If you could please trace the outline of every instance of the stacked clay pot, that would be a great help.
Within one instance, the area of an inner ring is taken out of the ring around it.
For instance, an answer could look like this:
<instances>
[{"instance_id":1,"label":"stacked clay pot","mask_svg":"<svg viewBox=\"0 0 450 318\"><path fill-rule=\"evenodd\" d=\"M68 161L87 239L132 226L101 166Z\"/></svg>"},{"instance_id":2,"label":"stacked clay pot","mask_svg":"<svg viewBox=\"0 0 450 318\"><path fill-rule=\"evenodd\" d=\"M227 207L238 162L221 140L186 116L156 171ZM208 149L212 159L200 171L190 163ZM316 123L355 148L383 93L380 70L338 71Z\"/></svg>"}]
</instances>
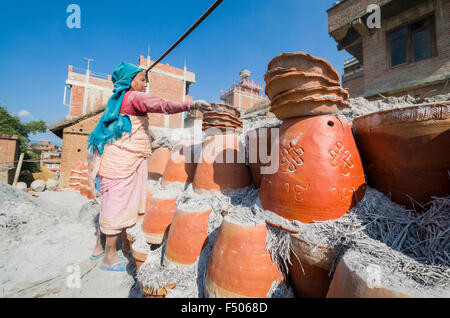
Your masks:
<instances>
[{"instance_id":1,"label":"stacked clay pot","mask_svg":"<svg viewBox=\"0 0 450 318\"><path fill-rule=\"evenodd\" d=\"M69 179L69 188L79 192L80 190L81 179L80 179L83 167L83 163L81 162L79 162L72 168L71 173Z\"/></svg>"},{"instance_id":2,"label":"stacked clay pot","mask_svg":"<svg viewBox=\"0 0 450 318\"><path fill-rule=\"evenodd\" d=\"M286 219L309 223L337 219L346 213L362 199L365 193L366 185L361 160L349 125L343 116L322 115L289 119L283 123L280 129L279 152L279 167L277 173L264 175L261 183L260 198L263 208L271 211Z\"/></svg>"},{"instance_id":3,"label":"stacked clay pot","mask_svg":"<svg viewBox=\"0 0 450 318\"><path fill-rule=\"evenodd\" d=\"M151 179L156 180L160 179L163 175L169 161L170 155L171 152L169 148L162 147L153 151L153 152L148 160L148 177Z\"/></svg>"},{"instance_id":4,"label":"stacked clay pot","mask_svg":"<svg viewBox=\"0 0 450 318\"><path fill-rule=\"evenodd\" d=\"M150 202L149 209L145 215L142 225L142 230L144 233L148 244L162 244L164 236L171 223L176 211L176 198L178 193L174 191L159 190L154 192Z\"/></svg>"},{"instance_id":5,"label":"stacked clay pot","mask_svg":"<svg viewBox=\"0 0 450 318\"><path fill-rule=\"evenodd\" d=\"M145 216L145 215L149 209L151 200L153 194L156 190L157 189L151 186L147 186L147 193L146 200L145 209L143 213L139 212L138 215L138 220L143 220Z\"/></svg>"},{"instance_id":6,"label":"stacked clay pot","mask_svg":"<svg viewBox=\"0 0 450 318\"><path fill-rule=\"evenodd\" d=\"M172 150L163 177L162 182L162 186L166 187L171 184L176 183L183 185L187 184L192 183L194 176L196 168L195 155L195 146L193 142L181 142L176 144Z\"/></svg>"},{"instance_id":7,"label":"stacked clay pot","mask_svg":"<svg viewBox=\"0 0 450 318\"><path fill-rule=\"evenodd\" d=\"M230 192L242 189L252 185L252 180L250 172L248 167L245 163L245 149L238 135L232 134L227 135L216 135L207 137L203 145L200 161L197 166L193 182L193 189L198 193L205 193L218 191L225 192Z\"/></svg>"},{"instance_id":8,"label":"stacked clay pot","mask_svg":"<svg viewBox=\"0 0 450 318\"><path fill-rule=\"evenodd\" d=\"M212 128L218 129L219 133L234 131L239 132L242 130L243 124L239 119L241 114L236 108L230 105L218 103L211 103L213 111L208 112L203 114L202 130L205 131Z\"/></svg>"},{"instance_id":9,"label":"stacked clay pot","mask_svg":"<svg viewBox=\"0 0 450 318\"><path fill-rule=\"evenodd\" d=\"M435 197L443 197L450 194L450 180L448 172L450 168L450 101L441 103L427 104L396 109L369 114L355 119L353 123L353 130L364 164L364 168L368 176L369 185L386 194L390 194L392 201L418 211Z\"/></svg>"},{"instance_id":10,"label":"stacked clay pot","mask_svg":"<svg viewBox=\"0 0 450 318\"><path fill-rule=\"evenodd\" d=\"M345 108L349 107L348 96L348 92L341 87L338 72L333 68L329 62L322 58L315 57L309 54L302 52L295 52L293 53L283 53L275 57L268 65L268 69L264 78L266 83L266 95L268 95L271 101L271 106L270 111L280 120L302 116L307 116L329 114L338 114Z\"/></svg>"},{"instance_id":11,"label":"stacked clay pot","mask_svg":"<svg viewBox=\"0 0 450 318\"><path fill-rule=\"evenodd\" d=\"M202 250L205 245L207 238L208 222L212 209L200 210L194 209L194 210L178 207L169 230L164 256L164 264L173 263L183 266L187 266L195 263L200 255Z\"/></svg>"},{"instance_id":12,"label":"stacked clay pot","mask_svg":"<svg viewBox=\"0 0 450 318\"><path fill-rule=\"evenodd\" d=\"M223 221L213 247L208 265L205 283L205 293L208 298L265 298L275 282L282 283L283 277L277 265L272 261L269 251L265 249L266 245L267 228L265 224L250 224L244 225L240 222L226 216Z\"/></svg>"}]
</instances>

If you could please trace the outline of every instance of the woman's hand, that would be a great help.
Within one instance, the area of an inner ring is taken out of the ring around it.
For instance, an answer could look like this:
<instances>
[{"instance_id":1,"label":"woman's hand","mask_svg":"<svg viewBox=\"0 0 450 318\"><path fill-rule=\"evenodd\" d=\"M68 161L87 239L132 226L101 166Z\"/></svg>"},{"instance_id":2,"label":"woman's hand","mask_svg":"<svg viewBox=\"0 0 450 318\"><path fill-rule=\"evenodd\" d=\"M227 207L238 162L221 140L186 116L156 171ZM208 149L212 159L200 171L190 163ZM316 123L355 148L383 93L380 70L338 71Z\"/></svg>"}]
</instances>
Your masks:
<instances>
[{"instance_id":1,"label":"woman's hand","mask_svg":"<svg viewBox=\"0 0 450 318\"><path fill-rule=\"evenodd\" d=\"M198 100L196 101L192 101L191 104L191 111L199 110L199 111L203 113L212 111L213 110L210 104L203 100Z\"/></svg>"}]
</instances>

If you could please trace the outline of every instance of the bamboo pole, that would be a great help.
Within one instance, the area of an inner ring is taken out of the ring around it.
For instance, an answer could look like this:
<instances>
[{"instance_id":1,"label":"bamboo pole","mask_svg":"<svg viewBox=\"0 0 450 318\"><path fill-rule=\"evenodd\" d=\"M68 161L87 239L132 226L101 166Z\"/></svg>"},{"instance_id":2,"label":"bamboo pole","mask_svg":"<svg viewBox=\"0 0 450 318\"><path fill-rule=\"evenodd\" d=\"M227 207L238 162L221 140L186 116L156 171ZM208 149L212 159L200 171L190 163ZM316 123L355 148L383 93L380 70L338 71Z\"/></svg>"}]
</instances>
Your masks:
<instances>
[{"instance_id":1,"label":"bamboo pole","mask_svg":"<svg viewBox=\"0 0 450 318\"><path fill-rule=\"evenodd\" d=\"M21 153L20 156L18 164L16 170L14 178L13 185L14 186L16 185L19 177L22 165L24 156L24 153Z\"/></svg>"}]
</instances>

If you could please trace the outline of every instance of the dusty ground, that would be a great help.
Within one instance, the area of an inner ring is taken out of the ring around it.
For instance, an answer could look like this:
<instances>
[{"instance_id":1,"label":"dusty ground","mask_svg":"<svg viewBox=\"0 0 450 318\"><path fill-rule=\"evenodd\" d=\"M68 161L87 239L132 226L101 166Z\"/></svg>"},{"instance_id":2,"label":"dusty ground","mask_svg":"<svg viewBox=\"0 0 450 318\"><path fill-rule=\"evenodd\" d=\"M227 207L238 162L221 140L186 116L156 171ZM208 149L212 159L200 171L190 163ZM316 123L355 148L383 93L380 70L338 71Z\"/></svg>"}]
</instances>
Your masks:
<instances>
[{"instance_id":1,"label":"dusty ground","mask_svg":"<svg viewBox=\"0 0 450 318\"><path fill-rule=\"evenodd\" d=\"M130 261L127 272L106 272L99 269L101 260L91 261L89 257L96 240L95 209L86 198L71 190L56 192L46 191L41 193L35 198L28 200L16 192L4 196L5 192L13 189L4 184L0 184L0 297L106 297L111 298L142 297L139 287L135 282L135 267ZM81 285L77 288L77 277Z\"/></svg>"}]
</instances>

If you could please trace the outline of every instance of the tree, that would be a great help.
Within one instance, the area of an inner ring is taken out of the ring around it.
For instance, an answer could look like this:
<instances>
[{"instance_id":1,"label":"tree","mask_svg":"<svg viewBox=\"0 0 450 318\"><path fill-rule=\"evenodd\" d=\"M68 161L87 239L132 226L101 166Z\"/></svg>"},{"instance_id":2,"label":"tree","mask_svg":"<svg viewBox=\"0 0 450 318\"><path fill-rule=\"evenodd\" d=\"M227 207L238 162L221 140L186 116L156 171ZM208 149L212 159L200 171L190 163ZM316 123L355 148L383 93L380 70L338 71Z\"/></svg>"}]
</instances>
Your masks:
<instances>
[{"instance_id":1,"label":"tree","mask_svg":"<svg viewBox=\"0 0 450 318\"><path fill-rule=\"evenodd\" d=\"M6 107L0 106L0 134L13 135L17 135L20 141L20 152L26 152L27 146L29 142L28 135L31 133L46 132L47 128L45 122L41 120L27 123L23 123L16 115L9 114Z\"/></svg>"},{"instance_id":2,"label":"tree","mask_svg":"<svg viewBox=\"0 0 450 318\"><path fill-rule=\"evenodd\" d=\"M46 132L47 128L45 122L41 120L27 123L23 123L16 115L9 114L6 107L0 106L0 134L11 135L17 135L20 141L19 147L20 151L24 153L24 162L22 167L21 176L28 174L29 176L32 172L36 172L40 171L40 166L39 162L40 156L32 151L27 150L27 146L29 142L28 137L30 133L42 132Z\"/></svg>"}]
</instances>

